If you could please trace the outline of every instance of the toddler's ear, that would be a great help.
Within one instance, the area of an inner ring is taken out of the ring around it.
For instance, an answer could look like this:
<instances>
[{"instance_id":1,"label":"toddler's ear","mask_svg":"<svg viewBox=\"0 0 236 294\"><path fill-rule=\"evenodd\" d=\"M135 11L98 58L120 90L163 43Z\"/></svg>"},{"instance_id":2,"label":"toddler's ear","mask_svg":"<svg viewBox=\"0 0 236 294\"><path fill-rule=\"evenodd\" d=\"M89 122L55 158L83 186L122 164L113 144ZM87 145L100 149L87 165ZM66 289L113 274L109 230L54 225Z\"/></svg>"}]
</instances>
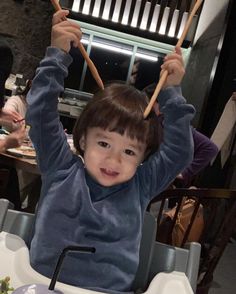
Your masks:
<instances>
[{"instance_id":1,"label":"toddler's ear","mask_svg":"<svg viewBox=\"0 0 236 294\"><path fill-rule=\"evenodd\" d=\"M84 135L80 138L79 143L81 150L83 150L84 152L85 148L85 136Z\"/></svg>"}]
</instances>

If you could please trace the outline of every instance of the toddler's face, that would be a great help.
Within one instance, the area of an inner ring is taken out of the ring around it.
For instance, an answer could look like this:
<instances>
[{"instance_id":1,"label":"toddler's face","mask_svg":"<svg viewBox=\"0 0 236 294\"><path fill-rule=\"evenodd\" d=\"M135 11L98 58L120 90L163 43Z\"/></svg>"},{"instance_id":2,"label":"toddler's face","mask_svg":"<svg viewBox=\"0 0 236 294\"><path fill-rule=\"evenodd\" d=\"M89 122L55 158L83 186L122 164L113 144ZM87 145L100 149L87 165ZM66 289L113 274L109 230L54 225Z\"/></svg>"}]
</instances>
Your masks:
<instances>
[{"instance_id":1,"label":"toddler's face","mask_svg":"<svg viewBox=\"0 0 236 294\"><path fill-rule=\"evenodd\" d=\"M85 166L90 176L100 184L108 187L125 182L132 178L135 173L138 166L144 158L146 147L146 145L134 139L132 139L125 134L123 135L96 127L92 128L89 128L86 135L81 138L80 143L81 148L84 152L84 158Z\"/></svg>"}]
</instances>

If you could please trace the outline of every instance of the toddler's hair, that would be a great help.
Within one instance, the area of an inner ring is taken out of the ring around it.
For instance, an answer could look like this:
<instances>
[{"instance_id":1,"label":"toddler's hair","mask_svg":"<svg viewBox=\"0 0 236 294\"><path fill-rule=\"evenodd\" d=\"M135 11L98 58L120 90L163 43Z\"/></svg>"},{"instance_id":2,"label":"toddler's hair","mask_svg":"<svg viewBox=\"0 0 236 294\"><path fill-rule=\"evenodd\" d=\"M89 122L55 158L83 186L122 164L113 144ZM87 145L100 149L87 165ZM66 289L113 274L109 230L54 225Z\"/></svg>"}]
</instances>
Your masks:
<instances>
[{"instance_id":1,"label":"toddler's hair","mask_svg":"<svg viewBox=\"0 0 236 294\"><path fill-rule=\"evenodd\" d=\"M83 155L83 151L81 150L79 142L82 136L85 135L88 129L94 127L99 127L105 130L118 133L122 135L125 134L131 138L147 144L146 152L146 156L154 152L158 149L157 138L158 127L157 129L153 117L154 115L149 115L148 119L143 119L143 114L148 102L146 95L133 87L125 84L113 83L114 84L107 85L104 90L98 91L87 105L76 122L73 132L74 145L79 154Z\"/></svg>"}]
</instances>

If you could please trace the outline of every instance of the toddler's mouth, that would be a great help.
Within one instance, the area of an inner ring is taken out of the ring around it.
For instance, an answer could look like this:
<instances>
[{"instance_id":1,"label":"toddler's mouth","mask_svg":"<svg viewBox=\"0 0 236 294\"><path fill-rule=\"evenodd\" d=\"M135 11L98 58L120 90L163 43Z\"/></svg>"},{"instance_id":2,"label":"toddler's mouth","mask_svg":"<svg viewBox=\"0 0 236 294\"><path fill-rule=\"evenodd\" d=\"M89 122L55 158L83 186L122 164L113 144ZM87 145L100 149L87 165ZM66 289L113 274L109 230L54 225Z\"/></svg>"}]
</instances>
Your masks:
<instances>
[{"instance_id":1,"label":"toddler's mouth","mask_svg":"<svg viewBox=\"0 0 236 294\"><path fill-rule=\"evenodd\" d=\"M115 171L109 169L103 168L100 169L102 173L106 175L111 177L115 177L119 175L119 173Z\"/></svg>"}]
</instances>

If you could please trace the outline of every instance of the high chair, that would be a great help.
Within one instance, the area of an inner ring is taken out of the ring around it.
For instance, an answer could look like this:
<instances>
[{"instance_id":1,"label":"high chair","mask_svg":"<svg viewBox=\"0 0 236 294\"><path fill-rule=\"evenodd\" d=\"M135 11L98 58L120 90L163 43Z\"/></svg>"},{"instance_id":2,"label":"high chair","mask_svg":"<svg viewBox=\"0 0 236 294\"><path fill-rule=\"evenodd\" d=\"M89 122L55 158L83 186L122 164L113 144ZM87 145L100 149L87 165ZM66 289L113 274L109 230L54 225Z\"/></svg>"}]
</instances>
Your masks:
<instances>
[{"instance_id":1,"label":"high chair","mask_svg":"<svg viewBox=\"0 0 236 294\"><path fill-rule=\"evenodd\" d=\"M138 269L133 286L133 289L143 292L148 288L148 286L156 274L164 272L168 273L175 272L181 272L186 275L194 292L196 289L199 266L201 247L199 243L193 242L186 244L184 248L180 248L155 241L157 225L155 217L148 212L146 212L144 220L142 237L141 241L140 250L140 261Z\"/></svg>"},{"instance_id":2,"label":"high chair","mask_svg":"<svg viewBox=\"0 0 236 294\"><path fill-rule=\"evenodd\" d=\"M32 235L33 231L34 217L35 215L30 213L24 212L19 211L11 209L8 208L10 204L8 200L4 199L0 199L0 225L1 225L1 218L2 220L2 225L0 228L4 231L9 233L14 234L20 237L24 240L27 245L29 245ZM3 211L4 208L4 213Z\"/></svg>"},{"instance_id":3,"label":"high chair","mask_svg":"<svg viewBox=\"0 0 236 294\"><path fill-rule=\"evenodd\" d=\"M152 294L155 290L157 286L169 279L168 272L171 278L177 283L185 283L186 288L186 292L180 294L192 294L191 286L194 291L196 285L196 281L200 252L200 245L196 243L192 243L189 247L183 248L178 248L164 244L155 241L156 229L156 220L150 213L146 212L144 218L143 233L140 248L140 261L133 287L133 291L146 292L146 294ZM34 214L16 211L9 209L6 213L2 228L4 238L11 240L16 235L21 237L20 241L15 240L14 243L17 244L17 242L22 245L13 245L17 252L23 246L23 239L27 245L29 244L32 234L34 222ZM30 275L35 277L38 276L39 280L42 279L40 275L35 272L28 263L27 267L27 271ZM72 290L67 293L73 293L73 289L71 289L76 287L67 286ZM189 285L186 284L187 278L189 281ZM8 236L7 233L15 234ZM161 293L162 286L158 291ZM1 244L1 233L0 235L0 246ZM161 276L156 276L159 272ZM27 255L24 259L28 260ZM24 248L24 250L24 256L26 253ZM24 275L24 271L20 274ZM151 286L149 287L150 282L151 282ZM91 293L95 293L92 290Z\"/></svg>"},{"instance_id":4,"label":"high chair","mask_svg":"<svg viewBox=\"0 0 236 294\"><path fill-rule=\"evenodd\" d=\"M0 230L1 232L5 219L8 209L9 203L10 202L6 199L0 199Z\"/></svg>"}]
</instances>

